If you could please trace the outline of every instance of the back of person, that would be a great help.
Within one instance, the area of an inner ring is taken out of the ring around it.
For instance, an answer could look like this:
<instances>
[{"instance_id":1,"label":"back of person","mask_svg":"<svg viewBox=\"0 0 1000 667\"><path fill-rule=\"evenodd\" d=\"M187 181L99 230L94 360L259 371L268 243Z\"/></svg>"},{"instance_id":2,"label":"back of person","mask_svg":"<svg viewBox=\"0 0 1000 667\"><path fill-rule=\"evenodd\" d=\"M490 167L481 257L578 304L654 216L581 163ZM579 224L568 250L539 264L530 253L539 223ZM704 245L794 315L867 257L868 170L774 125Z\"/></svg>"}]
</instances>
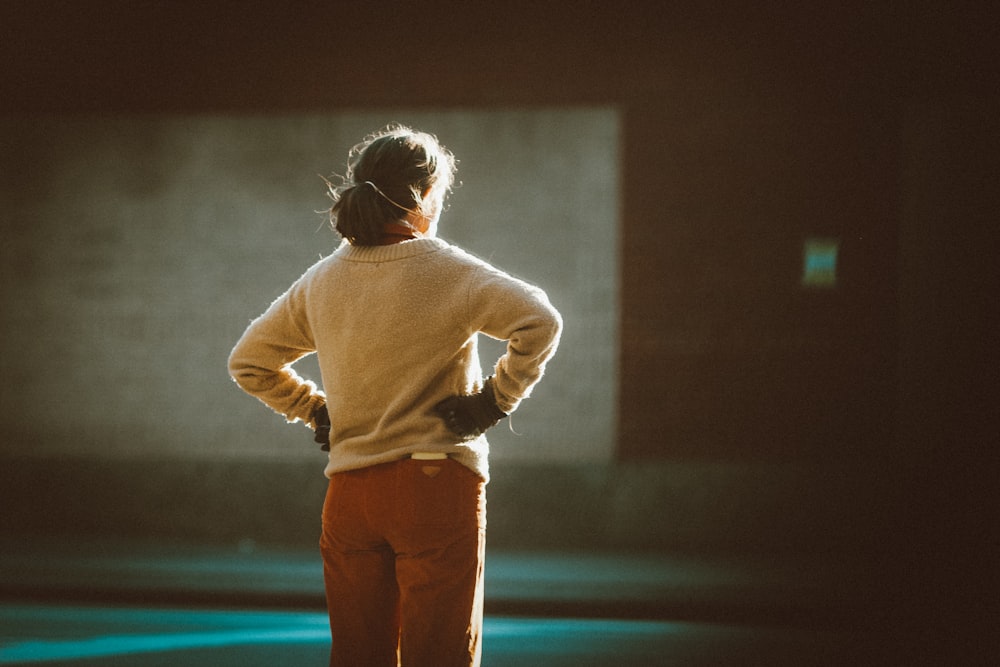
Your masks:
<instances>
[{"instance_id":1,"label":"back of person","mask_svg":"<svg viewBox=\"0 0 1000 667\"><path fill-rule=\"evenodd\" d=\"M332 637L330 665L431 667L470 666L480 663L485 545L485 486L489 479L487 430L515 410L541 377L558 344L563 322L543 291L436 237L438 219L454 175L454 158L430 135L392 126L356 145L343 185L331 188L331 221L345 239L333 254L314 264L247 329L230 354L229 371L240 387L291 421L305 421L328 453L324 474L331 480L323 510L321 546ZM484 381L476 347L479 333L507 342L507 347ZM297 375L291 365L311 352L318 355L323 389Z\"/></svg>"}]
</instances>

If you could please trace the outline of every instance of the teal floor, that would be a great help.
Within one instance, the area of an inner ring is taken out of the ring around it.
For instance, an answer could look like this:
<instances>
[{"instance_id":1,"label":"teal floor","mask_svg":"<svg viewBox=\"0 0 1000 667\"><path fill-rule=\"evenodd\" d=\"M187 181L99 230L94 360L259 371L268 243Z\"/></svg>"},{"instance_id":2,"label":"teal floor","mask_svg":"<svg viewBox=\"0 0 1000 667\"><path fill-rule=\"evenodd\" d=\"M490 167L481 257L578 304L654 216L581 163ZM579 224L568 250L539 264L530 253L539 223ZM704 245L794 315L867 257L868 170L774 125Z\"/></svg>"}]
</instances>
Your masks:
<instances>
[{"instance_id":1,"label":"teal floor","mask_svg":"<svg viewBox=\"0 0 1000 667\"><path fill-rule=\"evenodd\" d=\"M279 665L326 665L329 648L325 614L315 611L217 610L67 605L9 604L0 607L0 665L151 666L261 667ZM695 666L724 665L856 665L885 664L885 647L855 642L838 631L647 620L583 619L488 616L484 628L484 667L579 667L622 664Z\"/></svg>"},{"instance_id":2,"label":"teal floor","mask_svg":"<svg viewBox=\"0 0 1000 667\"><path fill-rule=\"evenodd\" d=\"M489 553L487 561L487 595L483 667L581 667L611 665L685 666L776 665L895 665L902 647L890 639L884 614L891 605L891 590L876 587L857 566L825 560L717 559L641 554L547 553ZM97 542L0 541L0 665L143 666L245 667L326 665L329 647L318 553L264 548L249 542L224 547Z\"/></svg>"}]
</instances>

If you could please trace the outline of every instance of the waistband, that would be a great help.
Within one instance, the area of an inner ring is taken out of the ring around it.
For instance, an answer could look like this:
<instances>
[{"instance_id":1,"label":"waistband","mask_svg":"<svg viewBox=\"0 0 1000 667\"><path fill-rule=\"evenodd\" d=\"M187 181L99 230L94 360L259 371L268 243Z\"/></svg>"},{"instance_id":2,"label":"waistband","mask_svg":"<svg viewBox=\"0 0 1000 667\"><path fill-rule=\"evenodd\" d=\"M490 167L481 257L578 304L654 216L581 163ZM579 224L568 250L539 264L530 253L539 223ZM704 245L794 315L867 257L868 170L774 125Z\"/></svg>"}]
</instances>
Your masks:
<instances>
[{"instance_id":1,"label":"waistband","mask_svg":"<svg viewBox=\"0 0 1000 667\"><path fill-rule=\"evenodd\" d=\"M449 454L441 452L416 452L409 455L409 458L416 460L443 460L449 458Z\"/></svg>"}]
</instances>

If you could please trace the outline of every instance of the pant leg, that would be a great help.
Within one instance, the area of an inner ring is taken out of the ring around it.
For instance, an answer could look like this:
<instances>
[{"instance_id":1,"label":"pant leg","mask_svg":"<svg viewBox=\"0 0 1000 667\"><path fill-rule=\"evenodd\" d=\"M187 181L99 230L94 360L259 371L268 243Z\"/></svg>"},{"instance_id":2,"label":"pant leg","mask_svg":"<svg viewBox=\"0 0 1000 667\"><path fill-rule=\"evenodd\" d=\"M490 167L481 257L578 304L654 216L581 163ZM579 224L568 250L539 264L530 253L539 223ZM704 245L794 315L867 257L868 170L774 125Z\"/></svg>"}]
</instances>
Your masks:
<instances>
[{"instance_id":1,"label":"pant leg","mask_svg":"<svg viewBox=\"0 0 1000 667\"><path fill-rule=\"evenodd\" d=\"M396 576L400 593L400 664L404 667L474 667L480 664L483 609L483 578L485 551L486 505L484 481L467 468L454 460L434 461L406 460L398 465L397 498L405 502L398 506L397 522L389 533L396 555Z\"/></svg>"},{"instance_id":2,"label":"pant leg","mask_svg":"<svg viewBox=\"0 0 1000 667\"><path fill-rule=\"evenodd\" d=\"M388 544L368 522L366 494L379 470L367 469L337 474L330 481L323 510L323 531L320 545L324 563L324 578L332 638L330 667L396 667L399 631L398 596L395 574L395 555Z\"/></svg>"}]
</instances>

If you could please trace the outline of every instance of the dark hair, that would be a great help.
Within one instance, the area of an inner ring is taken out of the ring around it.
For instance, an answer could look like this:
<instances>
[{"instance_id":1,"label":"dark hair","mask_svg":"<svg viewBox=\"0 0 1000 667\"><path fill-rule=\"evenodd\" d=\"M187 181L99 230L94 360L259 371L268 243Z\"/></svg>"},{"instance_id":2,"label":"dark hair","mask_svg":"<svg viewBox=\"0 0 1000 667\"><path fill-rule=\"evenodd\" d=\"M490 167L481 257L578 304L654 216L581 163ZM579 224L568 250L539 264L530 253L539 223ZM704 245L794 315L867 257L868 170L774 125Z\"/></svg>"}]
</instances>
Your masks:
<instances>
[{"instance_id":1,"label":"dark hair","mask_svg":"<svg viewBox=\"0 0 1000 667\"><path fill-rule=\"evenodd\" d=\"M455 168L455 157L432 135L400 125L392 125L372 134L351 149L346 173L339 187L327 182L333 204L329 211L331 225L353 245L374 245L379 242L386 224L406 219L409 212L425 213L421 207L428 190L440 188L446 193L451 189Z\"/></svg>"}]
</instances>

